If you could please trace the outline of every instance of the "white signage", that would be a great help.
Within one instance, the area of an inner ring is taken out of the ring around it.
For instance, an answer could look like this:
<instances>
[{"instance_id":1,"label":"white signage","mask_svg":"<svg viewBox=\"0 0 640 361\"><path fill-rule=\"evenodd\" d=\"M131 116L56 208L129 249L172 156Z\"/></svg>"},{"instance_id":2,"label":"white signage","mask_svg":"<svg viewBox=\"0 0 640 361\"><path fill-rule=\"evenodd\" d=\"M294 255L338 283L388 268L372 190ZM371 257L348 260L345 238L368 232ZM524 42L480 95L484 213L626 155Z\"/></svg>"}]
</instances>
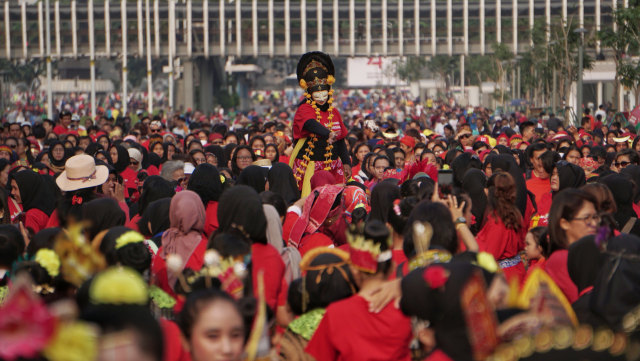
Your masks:
<instances>
[{"instance_id":1,"label":"white signage","mask_svg":"<svg viewBox=\"0 0 640 361\"><path fill-rule=\"evenodd\" d=\"M406 82L401 81L396 74L396 62L400 59L397 57L367 57L349 58L347 64L347 79L348 87L377 87L400 86L406 85Z\"/></svg>"}]
</instances>

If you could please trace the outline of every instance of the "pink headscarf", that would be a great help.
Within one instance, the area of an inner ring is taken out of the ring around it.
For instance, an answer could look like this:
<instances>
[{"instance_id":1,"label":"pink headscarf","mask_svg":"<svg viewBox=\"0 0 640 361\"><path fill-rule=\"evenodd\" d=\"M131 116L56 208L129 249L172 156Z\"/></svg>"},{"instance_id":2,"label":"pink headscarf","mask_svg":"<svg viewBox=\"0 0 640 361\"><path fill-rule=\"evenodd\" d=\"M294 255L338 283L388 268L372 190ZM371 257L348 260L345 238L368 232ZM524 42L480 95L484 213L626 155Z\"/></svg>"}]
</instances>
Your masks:
<instances>
[{"instance_id":1,"label":"pink headscarf","mask_svg":"<svg viewBox=\"0 0 640 361\"><path fill-rule=\"evenodd\" d=\"M341 213L345 210L341 204L333 210L331 209L336 199L342 195L343 187L336 185L325 185L313 191L306 200L300 218L294 224L289 236L288 245L298 248L301 247L301 241L304 235L314 233L322 227L326 219ZM344 222L341 216L334 225L340 225Z\"/></svg>"},{"instance_id":2,"label":"pink headscarf","mask_svg":"<svg viewBox=\"0 0 640 361\"><path fill-rule=\"evenodd\" d=\"M172 198L169 211L170 215L170 228L166 230L162 236L162 246L163 250L160 256L166 260L167 256L171 254L177 254L181 257L183 264L183 268L202 239L205 220L205 209L200 197L196 193L192 191L185 190L178 193ZM173 272L167 272L169 284L172 288L177 278Z\"/></svg>"}]
</instances>

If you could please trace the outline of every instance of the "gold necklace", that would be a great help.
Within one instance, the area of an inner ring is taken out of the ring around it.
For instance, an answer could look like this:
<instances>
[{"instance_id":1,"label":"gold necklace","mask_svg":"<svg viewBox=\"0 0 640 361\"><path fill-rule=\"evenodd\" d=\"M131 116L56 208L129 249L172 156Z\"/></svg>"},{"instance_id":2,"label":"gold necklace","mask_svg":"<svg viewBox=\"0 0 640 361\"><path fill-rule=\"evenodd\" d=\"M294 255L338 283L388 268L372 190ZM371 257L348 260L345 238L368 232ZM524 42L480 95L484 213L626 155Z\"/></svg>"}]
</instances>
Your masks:
<instances>
[{"instance_id":1,"label":"gold necklace","mask_svg":"<svg viewBox=\"0 0 640 361\"><path fill-rule=\"evenodd\" d=\"M310 159L314 154L313 150L318 139L316 134L312 134L307 144L308 146L299 167L296 168L294 176L296 180L301 181L303 177ZM310 93L306 92L305 91L306 103L314 109L316 116L316 120L322 125L322 114L315 101L311 99L312 97ZM334 90L332 88L329 92L329 96L327 103L330 105L327 111L329 112L328 119L328 124L324 126L330 130L333 128L333 102L332 95L334 94ZM325 165L324 170L328 171L331 169L330 165L332 161L331 159L333 146L332 144L328 144L325 148L326 152L324 155L325 156L324 165Z\"/></svg>"}]
</instances>

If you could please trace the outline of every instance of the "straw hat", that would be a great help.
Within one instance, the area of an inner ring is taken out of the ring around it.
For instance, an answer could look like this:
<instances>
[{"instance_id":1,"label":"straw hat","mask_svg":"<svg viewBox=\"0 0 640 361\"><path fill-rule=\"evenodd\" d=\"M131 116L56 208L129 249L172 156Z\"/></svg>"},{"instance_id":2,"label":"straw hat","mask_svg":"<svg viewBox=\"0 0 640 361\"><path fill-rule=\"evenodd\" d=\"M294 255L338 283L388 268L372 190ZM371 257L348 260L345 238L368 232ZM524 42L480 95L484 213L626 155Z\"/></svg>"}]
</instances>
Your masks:
<instances>
[{"instance_id":1,"label":"straw hat","mask_svg":"<svg viewBox=\"0 0 640 361\"><path fill-rule=\"evenodd\" d=\"M72 191L80 189L94 187L102 184L108 179L109 171L107 167L103 165L98 165L96 166L94 158L88 155L83 154L74 156L68 159L65 164L65 169L56 180L58 187L63 191Z\"/></svg>"}]
</instances>

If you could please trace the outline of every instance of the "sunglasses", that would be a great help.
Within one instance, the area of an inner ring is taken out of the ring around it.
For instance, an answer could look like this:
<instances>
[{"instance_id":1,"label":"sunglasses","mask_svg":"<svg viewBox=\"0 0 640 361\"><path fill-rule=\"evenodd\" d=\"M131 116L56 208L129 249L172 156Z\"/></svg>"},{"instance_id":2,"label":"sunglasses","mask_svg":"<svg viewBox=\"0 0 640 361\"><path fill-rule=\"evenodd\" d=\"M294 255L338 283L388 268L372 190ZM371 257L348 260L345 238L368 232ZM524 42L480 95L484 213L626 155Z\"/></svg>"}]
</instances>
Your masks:
<instances>
[{"instance_id":1,"label":"sunglasses","mask_svg":"<svg viewBox=\"0 0 640 361\"><path fill-rule=\"evenodd\" d=\"M140 163L137 161L132 160L131 159L130 164L134 165L138 165Z\"/></svg>"},{"instance_id":2,"label":"sunglasses","mask_svg":"<svg viewBox=\"0 0 640 361\"><path fill-rule=\"evenodd\" d=\"M617 167L623 167L623 168L631 164L632 163L627 161L623 161L621 162L616 162L613 164Z\"/></svg>"},{"instance_id":3,"label":"sunglasses","mask_svg":"<svg viewBox=\"0 0 640 361\"><path fill-rule=\"evenodd\" d=\"M470 134L462 134L464 135L460 135L459 138L461 139L465 139L470 137Z\"/></svg>"},{"instance_id":4,"label":"sunglasses","mask_svg":"<svg viewBox=\"0 0 640 361\"><path fill-rule=\"evenodd\" d=\"M16 144L15 144L5 144L9 147L13 149L18 147L17 146Z\"/></svg>"},{"instance_id":5,"label":"sunglasses","mask_svg":"<svg viewBox=\"0 0 640 361\"><path fill-rule=\"evenodd\" d=\"M151 129L151 132L154 133L160 133L161 131L161 129Z\"/></svg>"}]
</instances>

